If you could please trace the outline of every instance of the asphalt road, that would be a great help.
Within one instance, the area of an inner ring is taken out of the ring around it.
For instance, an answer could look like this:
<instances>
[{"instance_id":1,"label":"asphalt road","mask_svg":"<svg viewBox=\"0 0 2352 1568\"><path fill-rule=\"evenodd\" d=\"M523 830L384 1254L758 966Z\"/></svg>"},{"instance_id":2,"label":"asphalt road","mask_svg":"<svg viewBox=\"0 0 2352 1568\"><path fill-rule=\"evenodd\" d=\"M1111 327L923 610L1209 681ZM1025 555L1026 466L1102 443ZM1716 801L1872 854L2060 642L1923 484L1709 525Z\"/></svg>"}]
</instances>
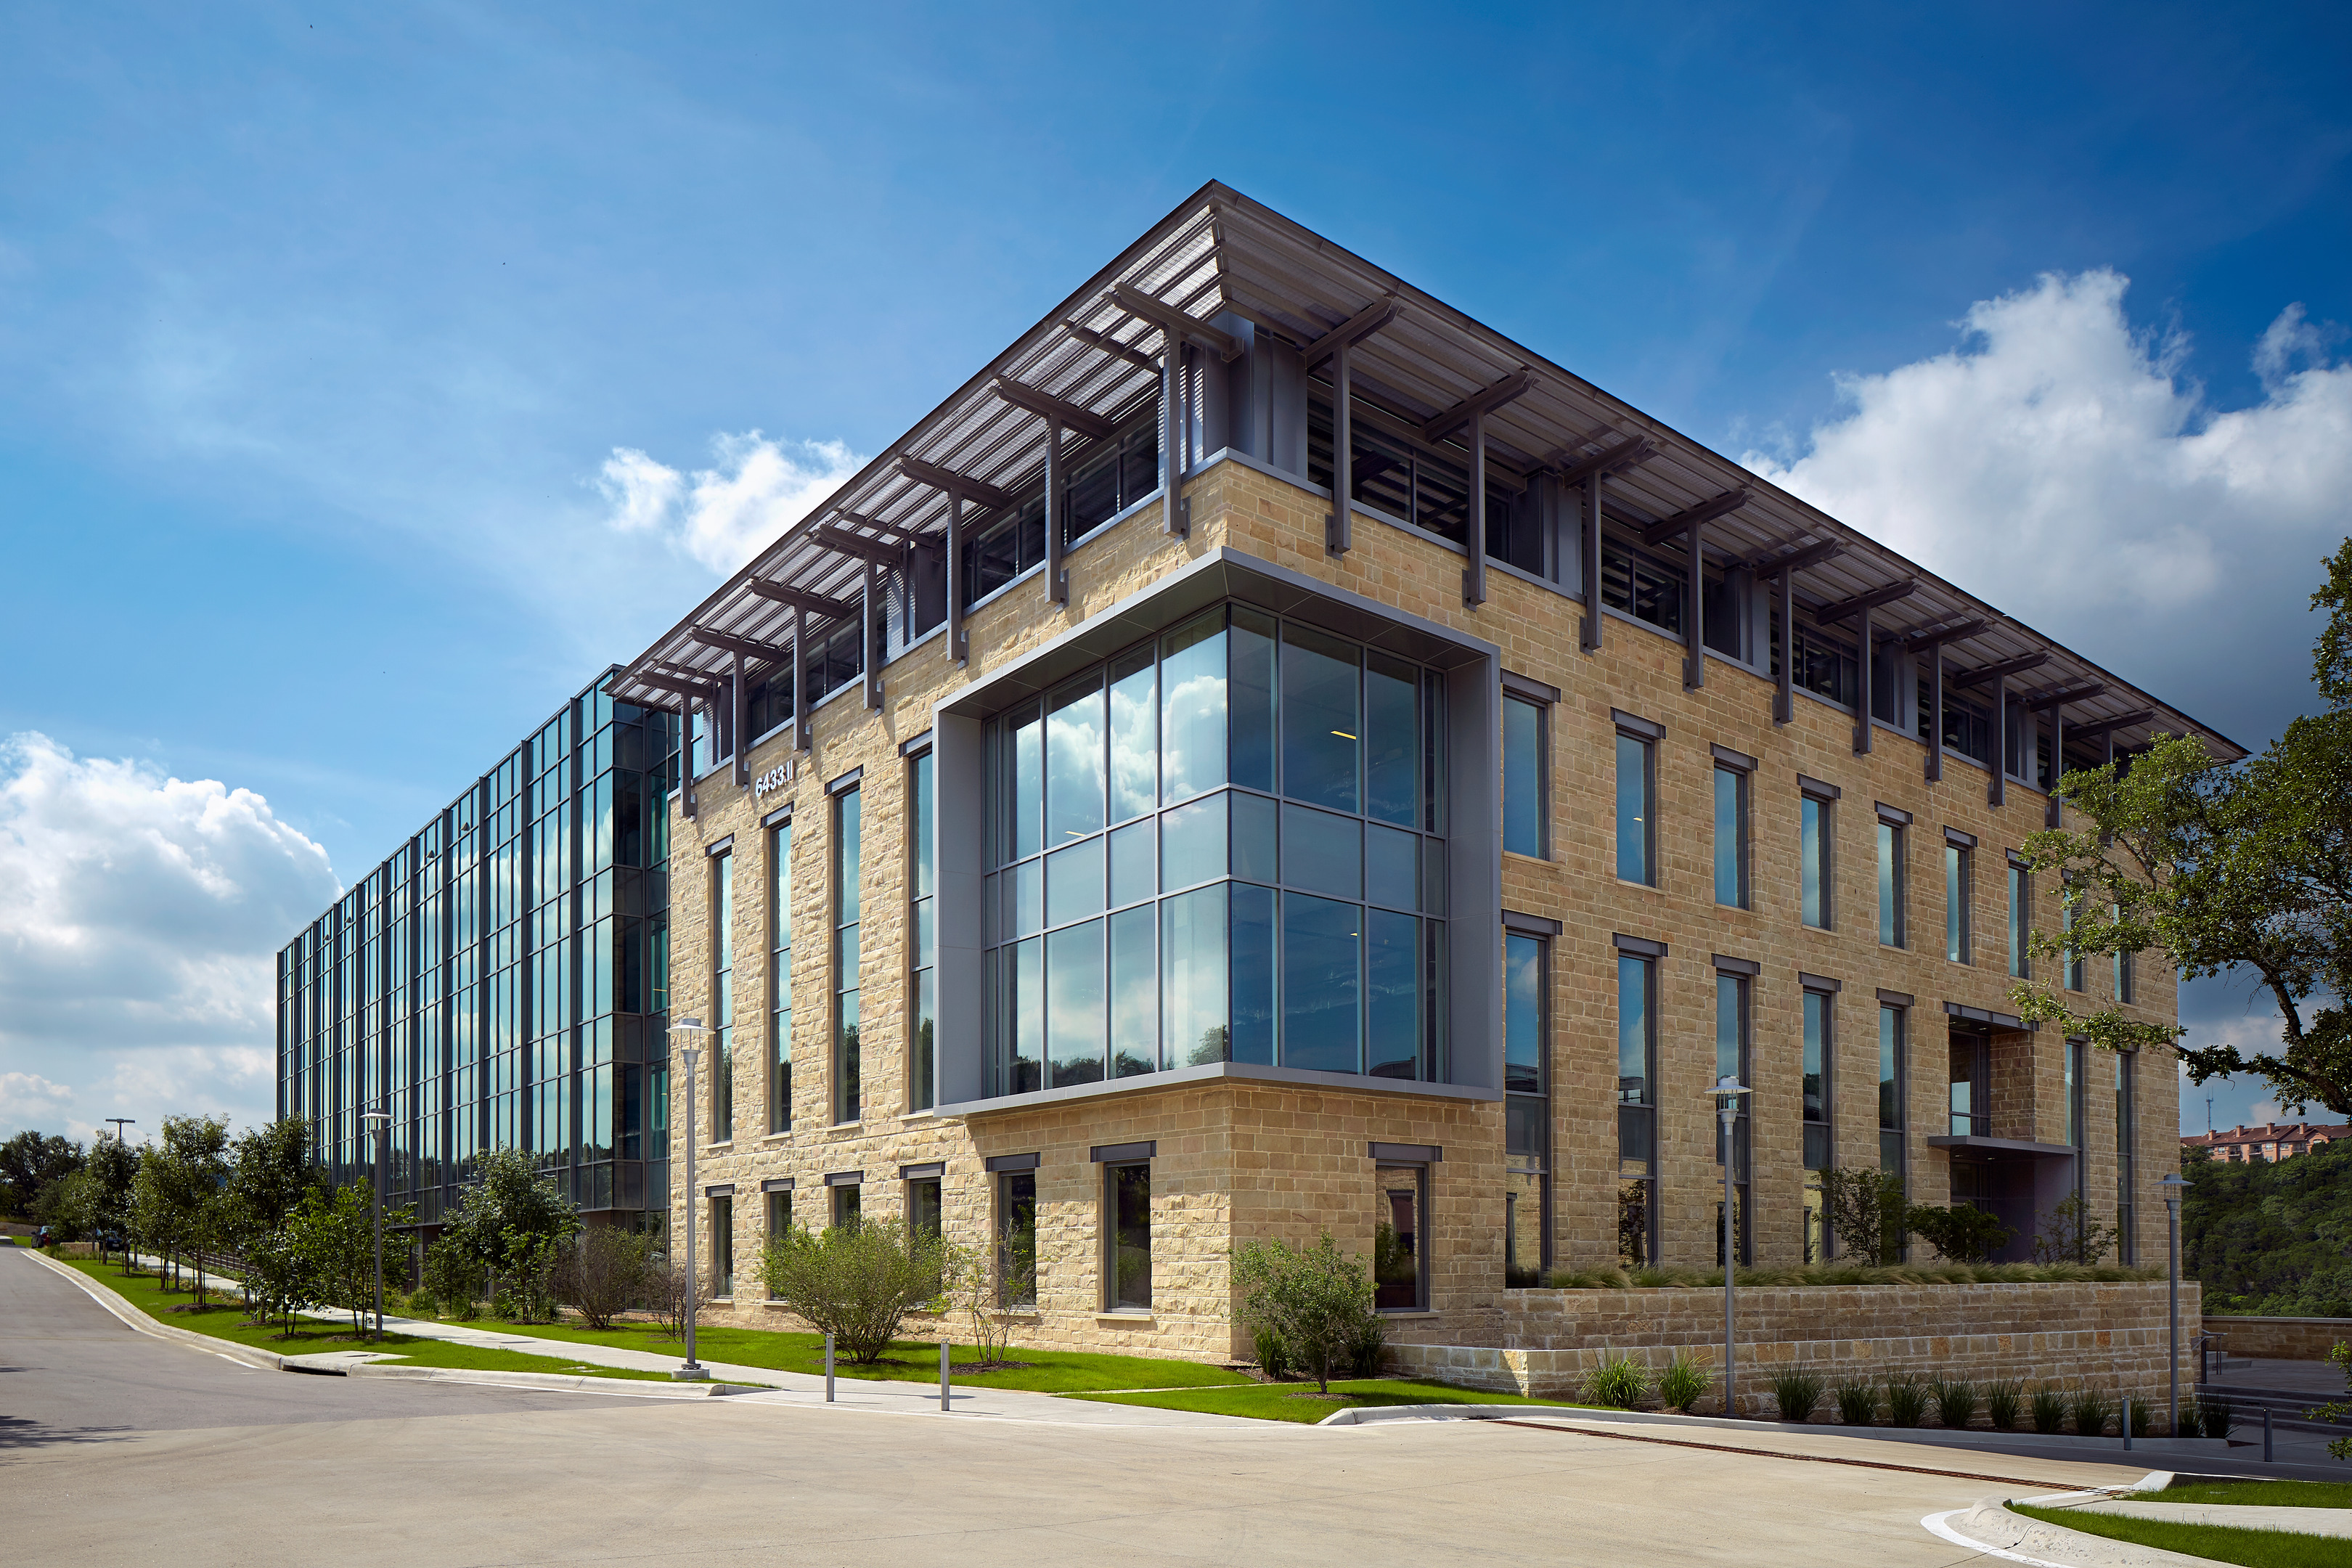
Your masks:
<instances>
[{"instance_id":1,"label":"asphalt road","mask_svg":"<svg viewBox=\"0 0 2352 1568\"><path fill-rule=\"evenodd\" d=\"M131 1332L72 1284L0 1249L0 1468L8 1517L0 1559L11 1564L363 1564L812 1563L909 1568L1101 1568L1102 1563L1623 1563L1947 1568L1969 1554L1927 1533L1918 1520L1985 1496L2137 1479L2120 1467L1914 1450L1885 1457L1863 1439L1790 1433L1787 1454L1727 1452L1489 1422L1394 1423L1329 1428L1245 1422L1214 1426L1078 1425L1041 1418L881 1412L751 1395L690 1401L313 1377L260 1371ZM2023 1483L1916 1473L1918 1467L1962 1470Z\"/></svg>"}]
</instances>

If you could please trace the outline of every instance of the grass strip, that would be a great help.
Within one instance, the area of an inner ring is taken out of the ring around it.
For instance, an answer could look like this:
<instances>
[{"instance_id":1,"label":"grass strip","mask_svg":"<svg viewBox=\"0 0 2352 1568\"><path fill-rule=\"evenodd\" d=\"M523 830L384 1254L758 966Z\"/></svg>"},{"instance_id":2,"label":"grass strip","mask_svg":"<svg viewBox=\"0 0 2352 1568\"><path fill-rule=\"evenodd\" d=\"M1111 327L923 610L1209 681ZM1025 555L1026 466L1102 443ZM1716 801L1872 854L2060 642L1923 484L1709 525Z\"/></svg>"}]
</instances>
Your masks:
<instances>
[{"instance_id":1,"label":"grass strip","mask_svg":"<svg viewBox=\"0 0 2352 1568\"><path fill-rule=\"evenodd\" d=\"M2352 1483L2283 1480L2227 1480L2180 1482L2160 1490L2141 1491L2128 1494L2128 1500L2152 1503L2352 1509Z\"/></svg>"},{"instance_id":2,"label":"grass strip","mask_svg":"<svg viewBox=\"0 0 2352 1568\"><path fill-rule=\"evenodd\" d=\"M1007 1359L1030 1364L1012 1372L955 1373L952 1379L960 1386L1060 1393L1118 1389L1210 1386L1247 1384L1246 1375L1222 1366L1157 1357L1016 1348L1006 1352ZM697 1356L700 1360L816 1375L824 1373L823 1336L814 1333L709 1326L697 1330ZM682 1342L666 1337L660 1325L625 1321L602 1331L578 1323L516 1324L482 1320L467 1326L509 1331L517 1334L574 1342L613 1345L682 1358ZM939 1352L933 1341L897 1341L878 1363L862 1367L837 1356L835 1375L844 1380L937 1383ZM970 1361L977 1354L967 1341L953 1347L950 1359Z\"/></svg>"},{"instance_id":3,"label":"grass strip","mask_svg":"<svg viewBox=\"0 0 2352 1568\"><path fill-rule=\"evenodd\" d=\"M2238 1527L2147 1520L2130 1516L2092 1514L2072 1510L2042 1508L2011 1502L2009 1510L2022 1516L2086 1533L2251 1568L2352 1568L2352 1538L2323 1536L2305 1532L2253 1530Z\"/></svg>"},{"instance_id":4,"label":"grass strip","mask_svg":"<svg viewBox=\"0 0 2352 1568\"><path fill-rule=\"evenodd\" d=\"M1137 1393L1074 1393L1071 1397L1100 1402L1297 1423L1318 1423L1341 1409L1408 1405L1501 1405L1578 1408L1564 1402L1540 1400L1409 1379L1333 1380L1330 1399L1318 1398L1310 1384L1245 1384L1231 1386Z\"/></svg>"},{"instance_id":5,"label":"grass strip","mask_svg":"<svg viewBox=\"0 0 2352 1568\"><path fill-rule=\"evenodd\" d=\"M156 1321L238 1344L286 1356L355 1351L380 1351L400 1357L394 1364L451 1369L583 1375L636 1381L669 1381L666 1372L587 1365L505 1350L387 1332L380 1343L353 1335L346 1325L302 1321L291 1338L281 1337L275 1327L247 1322L234 1298L209 1291L205 1307L194 1308L192 1289L165 1290L156 1276L145 1273L122 1274L117 1266L79 1259L58 1260L112 1289Z\"/></svg>"}]
</instances>

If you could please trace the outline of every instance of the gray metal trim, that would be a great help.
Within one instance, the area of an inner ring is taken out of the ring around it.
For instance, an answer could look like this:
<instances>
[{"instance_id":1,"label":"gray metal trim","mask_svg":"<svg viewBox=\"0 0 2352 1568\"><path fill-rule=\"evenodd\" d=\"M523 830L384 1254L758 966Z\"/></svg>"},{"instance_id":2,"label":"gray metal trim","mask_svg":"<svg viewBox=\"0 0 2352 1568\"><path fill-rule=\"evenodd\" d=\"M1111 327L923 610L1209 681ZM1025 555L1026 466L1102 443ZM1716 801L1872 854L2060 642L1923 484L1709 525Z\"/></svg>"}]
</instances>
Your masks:
<instances>
[{"instance_id":1,"label":"gray metal trim","mask_svg":"<svg viewBox=\"0 0 2352 1568\"><path fill-rule=\"evenodd\" d=\"M1924 1141L1927 1146L1939 1149L2029 1154L2040 1158L2074 1157L2087 1152L2083 1148L2021 1140L2010 1140L1974 1135L1938 1134L1927 1137Z\"/></svg>"},{"instance_id":2,"label":"gray metal trim","mask_svg":"<svg viewBox=\"0 0 2352 1568\"><path fill-rule=\"evenodd\" d=\"M1507 694L1555 706L1561 700L1562 694L1559 689L1505 668L1501 673L1502 686Z\"/></svg>"},{"instance_id":3,"label":"gray metal trim","mask_svg":"<svg viewBox=\"0 0 2352 1568\"><path fill-rule=\"evenodd\" d=\"M1714 760L1751 774L1758 771L1760 765L1757 758L1717 743L1710 743L1710 753Z\"/></svg>"},{"instance_id":4,"label":"gray metal trim","mask_svg":"<svg viewBox=\"0 0 2352 1568\"><path fill-rule=\"evenodd\" d=\"M898 750L901 757L909 757L930 749L932 743L933 731L928 729L902 742Z\"/></svg>"},{"instance_id":5,"label":"gray metal trim","mask_svg":"<svg viewBox=\"0 0 2352 1568\"><path fill-rule=\"evenodd\" d=\"M1562 922L1556 920L1506 909L1501 911L1501 922L1505 929L1522 934L1552 937L1561 934L1564 929Z\"/></svg>"},{"instance_id":6,"label":"gray metal trim","mask_svg":"<svg viewBox=\"0 0 2352 1568\"><path fill-rule=\"evenodd\" d=\"M1907 1009L1916 1005L1913 994L1881 988L1876 991L1877 999L1883 1005Z\"/></svg>"},{"instance_id":7,"label":"gray metal trim","mask_svg":"<svg viewBox=\"0 0 2352 1568\"><path fill-rule=\"evenodd\" d=\"M1797 775L1801 793L1822 799L1836 801L1842 798L1842 789L1838 786L1801 773Z\"/></svg>"},{"instance_id":8,"label":"gray metal trim","mask_svg":"<svg viewBox=\"0 0 2352 1568\"><path fill-rule=\"evenodd\" d=\"M1618 950L1654 958L1669 957L1669 949L1666 943L1623 933L1612 933L1612 946Z\"/></svg>"},{"instance_id":9,"label":"gray metal trim","mask_svg":"<svg viewBox=\"0 0 2352 1568\"><path fill-rule=\"evenodd\" d=\"M2014 849L2008 849L2006 853L2007 863L2011 868L2029 871L2033 868L2030 859Z\"/></svg>"},{"instance_id":10,"label":"gray metal trim","mask_svg":"<svg viewBox=\"0 0 2352 1568\"><path fill-rule=\"evenodd\" d=\"M707 857L714 857L730 850L734 840L734 835L730 834L719 839L703 846L703 851Z\"/></svg>"},{"instance_id":11,"label":"gray metal trim","mask_svg":"<svg viewBox=\"0 0 2352 1568\"><path fill-rule=\"evenodd\" d=\"M926 1163L901 1164L898 1169L898 1178L902 1181L936 1179L944 1177L945 1162L930 1162Z\"/></svg>"},{"instance_id":12,"label":"gray metal trim","mask_svg":"<svg viewBox=\"0 0 2352 1568\"><path fill-rule=\"evenodd\" d=\"M1112 1145L1094 1146L1089 1151L1089 1163L1101 1163L1145 1162L1156 1157L1156 1141L1141 1141Z\"/></svg>"},{"instance_id":13,"label":"gray metal trim","mask_svg":"<svg viewBox=\"0 0 2352 1568\"><path fill-rule=\"evenodd\" d=\"M824 784L825 793L829 795L837 795L860 784L862 780L863 765L853 769Z\"/></svg>"},{"instance_id":14,"label":"gray metal trim","mask_svg":"<svg viewBox=\"0 0 2352 1568\"><path fill-rule=\"evenodd\" d=\"M1758 962L1719 953L1711 954L1712 966L1719 971L1752 977L1760 974L1760 965Z\"/></svg>"},{"instance_id":15,"label":"gray metal trim","mask_svg":"<svg viewBox=\"0 0 2352 1568\"><path fill-rule=\"evenodd\" d=\"M1145 1092L1187 1089L1221 1079L1309 1087L1324 1091L1478 1102L1499 1102L1504 1097L1499 1088L1238 1063L1216 1063L1005 1096L943 1103L934 1109L938 1117L971 1120L1056 1105Z\"/></svg>"},{"instance_id":16,"label":"gray metal trim","mask_svg":"<svg viewBox=\"0 0 2352 1568\"><path fill-rule=\"evenodd\" d=\"M1801 989L1830 994L1842 992L1843 982L1839 979L1813 974L1800 971L1799 975Z\"/></svg>"},{"instance_id":17,"label":"gray metal trim","mask_svg":"<svg viewBox=\"0 0 2352 1568\"><path fill-rule=\"evenodd\" d=\"M1612 708L1611 713L1612 722L1617 728L1653 741L1664 740L1667 731L1664 724Z\"/></svg>"},{"instance_id":18,"label":"gray metal trim","mask_svg":"<svg viewBox=\"0 0 2352 1568\"><path fill-rule=\"evenodd\" d=\"M826 1173L822 1180L827 1187L862 1185L864 1177L862 1170Z\"/></svg>"},{"instance_id":19,"label":"gray metal trim","mask_svg":"<svg viewBox=\"0 0 2352 1568\"><path fill-rule=\"evenodd\" d=\"M795 1178L790 1177L763 1179L761 1184L761 1193L792 1192L795 1189Z\"/></svg>"},{"instance_id":20,"label":"gray metal trim","mask_svg":"<svg viewBox=\"0 0 2352 1568\"><path fill-rule=\"evenodd\" d=\"M1875 814L1881 820L1898 826L1908 826L1913 825L1914 818L1911 813L1883 802L1874 802Z\"/></svg>"},{"instance_id":21,"label":"gray metal trim","mask_svg":"<svg viewBox=\"0 0 2352 1568\"><path fill-rule=\"evenodd\" d=\"M983 1169L990 1173L1003 1172L1034 1170L1038 1169L1042 1163L1042 1155L1036 1152L986 1157Z\"/></svg>"},{"instance_id":22,"label":"gray metal trim","mask_svg":"<svg viewBox=\"0 0 2352 1568\"><path fill-rule=\"evenodd\" d=\"M1955 847L1969 849L1976 849L1979 841L1976 837L1948 826L1943 828L1943 836L1947 843Z\"/></svg>"},{"instance_id":23,"label":"gray metal trim","mask_svg":"<svg viewBox=\"0 0 2352 1568\"><path fill-rule=\"evenodd\" d=\"M2023 1033L2029 1026L2019 1017L1947 1001L1942 1005L1948 1016L1992 1026L2009 1031Z\"/></svg>"},{"instance_id":24,"label":"gray metal trim","mask_svg":"<svg viewBox=\"0 0 2352 1568\"><path fill-rule=\"evenodd\" d=\"M705 1197L731 1196L736 1189L736 1184L731 1183L706 1185L703 1190Z\"/></svg>"},{"instance_id":25,"label":"gray metal trim","mask_svg":"<svg viewBox=\"0 0 2352 1568\"><path fill-rule=\"evenodd\" d=\"M1443 1146L1379 1142L1375 1142L1368 1144L1367 1157L1375 1161L1429 1163L1443 1163Z\"/></svg>"},{"instance_id":26,"label":"gray metal trim","mask_svg":"<svg viewBox=\"0 0 2352 1568\"><path fill-rule=\"evenodd\" d=\"M770 828L791 822L794 808L789 804L761 817L761 826L764 828Z\"/></svg>"}]
</instances>

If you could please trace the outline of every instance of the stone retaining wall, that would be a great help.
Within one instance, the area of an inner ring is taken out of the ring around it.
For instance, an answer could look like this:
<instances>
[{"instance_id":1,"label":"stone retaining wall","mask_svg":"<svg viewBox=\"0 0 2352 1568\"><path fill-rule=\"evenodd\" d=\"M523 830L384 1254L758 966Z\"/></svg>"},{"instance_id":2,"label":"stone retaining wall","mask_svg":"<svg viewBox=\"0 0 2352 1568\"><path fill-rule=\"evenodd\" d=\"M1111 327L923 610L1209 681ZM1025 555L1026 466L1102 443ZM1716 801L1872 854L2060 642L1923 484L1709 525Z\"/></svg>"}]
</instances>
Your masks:
<instances>
[{"instance_id":1,"label":"stone retaining wall","mask_svg":"<svg viewBox=\"0 0 2352 1568\"><path fill-rule=\"evenodd\" d=\"M2003 1378L2089 1385L2118 1393L2155 1393L2166 1384L2167 1284L2157 1282L1745 1288L1738 1292L1737 1324L1742 1411L1769 1403L1770 1375L1797 1366L1817 1371L1827 1380L1904 1373L1984 1381ZM1396 1371L1465 1386L1543 1396L1570 1394L1605 1356L1624 1354L1659 1372L1681 1351L1714 1370L1721 1366L1722 1295L1704 1289L1516 1290L1504 1293L1501 1332L1485 1345L1424 1342L1403 1324L1391 1339ZM2183 1381L2194 1381L2193 1337L2200 1309L2195 1283L2182 1282Z\"/></svg>"},{"instance_id":2,"label":"stone retaining wall","mask_svg":"<svg viewBox=\"0 0 2352 1568\"><path fill-rule=\"evenodd\" d=\"M2231 1355L2259 1358L2324 1361L2335 1344L2352 1340L2352 1319L2235 1316L2210 1316L2202 1318L2202 1331L2218 1336L2221 1349Z\"/></svg>"}]
</instances>

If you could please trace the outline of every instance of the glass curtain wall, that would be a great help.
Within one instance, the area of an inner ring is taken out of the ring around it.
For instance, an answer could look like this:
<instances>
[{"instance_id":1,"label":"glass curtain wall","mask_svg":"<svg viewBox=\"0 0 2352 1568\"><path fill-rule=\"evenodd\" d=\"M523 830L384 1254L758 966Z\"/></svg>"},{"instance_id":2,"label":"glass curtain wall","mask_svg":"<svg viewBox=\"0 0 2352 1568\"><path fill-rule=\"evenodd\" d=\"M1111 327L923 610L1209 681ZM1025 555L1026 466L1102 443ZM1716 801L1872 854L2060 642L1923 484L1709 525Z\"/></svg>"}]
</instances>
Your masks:
<instances>
[{"instance_id":1,"label":"glass curtain wall","mask_svg":"<svg viewBox=\"0 0 2352 1568\"><path fill-rule=\"evenodd\" d=\"M1618 1121L1619 1141L1618 1234L1620 1264L1627 1268L1653 1266L1657 1259L1655 1056L1656 1052L1654 964L1648 958L1620 952L1618 960Z\"/></svg>"},{"instance_id":2,"label":"glass curtain wall","mask_svg":"<svg viewBox=\"0 0 2352 1568\"><path fill-rule=\"evenodd\" d=\"M1718 971L1716 979L1716 1075L1717 1081L1728 1074L1739 1084L1748 1085L1753 1069L1751 1047L1750 984L1748 977ZM1752 1095L1740 1095L1730 1132L1732 1226L1741 1265L1754 1262L1749 1197L1751 1150L1750 1109ZM1716 1163L1721 1168L1727 1155L1718 1099L1714 1104ZM1723 1263L1723 1218L1718 1177L1715 1233L1718 1267Z\"/></svg>"},{"instance_id":3,"label":"glass curtain wall","mask_svg":"<svg viewBox=\"0 0 2352 1568\"><path fill-rule=\"evenodd\" d=\"M1505 1059L1507 1128L1504 1218L1506 1287L1521 1288L1540 1285L1550 1259L1548 943L1539 937L1509 931L1505 937Z\"/></svg>"},{"instance_id":4,"label":"glass curtain wall","mask_svg":"<svg viewBox=\"0 0 2352 1568\"><path fill-rule=\"evenodd\" d=\"M1244 606L1219 606L989 722L985 741L988 819L983 924L987 1094L995 1097L1226 1060L1426 1080L1446 1077L1442 684L1421 668Z\"/></svg>"},{"instance_id":5,"label":"glass curtain wall","mask_svg":"<svg viewBox=\"0 0 2352 1568\"><path fill-rule=\"evenodd\" d=\"M1832 1121L1833 1055L1833 996L1827 992L1807 989L1803 994L1802 1084L1803 1195L1803 1258L1808 1265L1826 1261L1832 1246L1825 1203L1824 1173L1834 1166Z\"/></svg>"}]
</instances>

